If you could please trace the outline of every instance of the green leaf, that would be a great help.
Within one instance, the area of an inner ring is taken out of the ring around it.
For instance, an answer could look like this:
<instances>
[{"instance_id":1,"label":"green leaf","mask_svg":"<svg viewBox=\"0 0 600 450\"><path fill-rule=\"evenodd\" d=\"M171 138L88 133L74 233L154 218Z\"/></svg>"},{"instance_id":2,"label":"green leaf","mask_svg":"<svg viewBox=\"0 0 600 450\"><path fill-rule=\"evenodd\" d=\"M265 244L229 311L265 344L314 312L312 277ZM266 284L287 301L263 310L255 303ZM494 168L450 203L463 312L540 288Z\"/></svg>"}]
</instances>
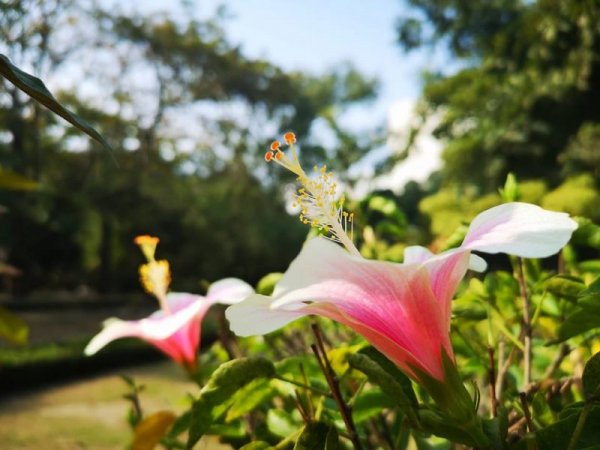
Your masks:
<instances>
[{"instance_id":1,"label":"green leaf","mask_svg":"<svg viewBox=\"0 0 600 450\"><path fill-rule=\"evenodd\" d=\"M558 338L556 342L562 342L572 337L577 336L583 333L598 327L600 327L600 305L596 308L578 308L570 315L567 318L560 326L558 330Z\"/></svg>"},{"instance_id":2,"label":"green leaf","mask_svg":"<svg viewBox=\"0 0 600 450\"><path fill-rule=\"evenodd\" d=\"M573 217L579 226L574 232L571 241L576 244L585 245L596 248L600 248L600 226L596 225L590 220L586 218L580 217Z\"/></svg>"},{"instance_id":3,"label":"green leaf","mask_svg":"<svg viewBox=\"0 0 600 450\"><path fill-rule=\"evenodd\" d=\"M7 169L0 167L0 189L28 191L37 189L39 184L17 173Z\"/></svg>"},{"instance_id":4,"label":"green leaf","mask_svg":"<svg viewBox=\"0 0 600 450\"><path fill-rule=\"evenodd\" d=\"M598 277L584 290L580 293L580 296L586 296L600 294L600 277Z\"/></svg>"},{"instance_id":5,"label":"green leaf","mask_svg":"<svg viewBox=\"0 0 600 450\"><path fill-rule=\"evenodd\" d=\"M460 443L471 446L476 446L477 442L464 430L454 423L455 422L443 414L427 409L421 409L419 412L419 420L423 430L435 435L449 440L453 442Z\"/></svg>"},{"instance_id":6,"label":"green leaf","mask_svg":"<svg viewBox=\"0 0 600 450\"><path fill-rule=\"evenodd\" d=\"M294 447L294 450L337 450L341 448L337 431L335 427L321 422L314 422L306 425L298 439Z\"/></svg>"},{"instance_id":7,"label":"green leaf","mask_svg":"<svg viewBox=\"0 0 600 450\"><path fill-rule=\"evenodd\" d=\"M267 414L266 423L269 431L275 435L284 438L292 434L298 430L299 425L289 412L281 409L270 409Z\"/></svg>"},{"instance_id":8,"label":"green leaf","mask_svg":"<svg viewBox=\"0 0 600 450\"><path fill-rule=\"evenodd\" d=\"M570 415L566 418L560 420L551 425L536 432L536 438L539 450L563 450L567 449L581 412L581 409L579 413ZM600 407L596 407L591 410L577 444L576 450L583 450L596 445L600 442L600 427L597 426L600 421Z\"/></svg>"},{"instance_id":9,"label":"green leaf","mask_svg":"<svg viewBox=\"0 0 600 450\"><path fill-rule=\"evenodd\" d=\"M239 449L242 450L266 450L271 448L271 446L269 443L262 441L256 441L245 445Z\"/></svg>"},{"instance_id":10,"label":"green leaf","mask_svg":"<svg viewBox=\"0 0 600 450\"><path fill-rule=\"evenodd\" d=\"M414 424L418 423L416 411L418 403L409 379L390 362L373 348L369 347L356 354L349 356L348 361L351 367L367 375L369 381L381 387L382 390L393 399L406 415L410 422Z\"/></svg>"},{"instance_id":11,"label":"green leaf","mask_svg":"<svg viewBox=\"0 0 600 450\"><path fill-rule=\"evenodd\" d=\"M271 386L268 380L260 378L259 379L253 380L235 394L232 404L227 413L225 420L226 422L230 422L253 410L259 405L263 404L269 400L275 395L275 391Z\"/></svg>"},{"instance_id":12,"label":"green leaf","mask_svg":"<svg viewBox=\"0 0 600 450\"><path fill-rule=\"evenodd\" d=\"M582 380L584 395L587 400L596 397L600 394L600 352L598 352L587 362L582 375Z\"/></svg>"},{"instance_id":13,"label":"green leaf","mask_svg":"<svg viewBox=\"0 0 600 450\"><path fill-rule=\"evenodd\" d=\"M262 295L271 295L277 282L282 278L283 274L278 272L274 272L266 275L262 277L259 281L257 285L256 292Z\"/></svg>"},{"instance_id":14,"label":"green leaf","mask_svg":"<svg viewBox=\"0 0 600 450\"><path fill-rule=\"evenodd\" d=\"M599 258L594 260L589 260L578 263L579 270L582 272L589 272L600 273L600 262Z\"/></svg>"},{"instance_id":15,"label":"green leaf","mask_svg":"<svg viewBox=\"0 0 600 450\"><path fill-rule=\"evenodd\" d=\"M549 292L557 296L573 300L583 291L586 287L583 281L576 277L564 275L556 275L545 281L544 288Z\"/></svg>"},{"instance_id":16,"label":"green leaf","mask_svg":"<svg viewBox=\"0 0 600 450\"><path fill-rule=\"evenodd\" d=\"M385 393L378 388L375 389L363 390L358 396L352 405L352 415L355 423L359 424L381 413L383 408L393 408L395 405L393 399L391 399L389 395Z\"/></svg>"},{"instance_id":17,"label":"green leaf","mask_svg":"<svg viewBox=\"0 0 600 450\"><path fill-rule=\"evenodd\" d=\"M454 248L460 246L464 239L467 233L468 229L468 225L460 224L455 230L446 240L446 241L442 247L442 250L446 250Z\"/></svg>"},{"instance_id":18,"label":"green leaf","mask_svg":"<svg viewBox=\"0 0 600 450\"><path fill-rule=\"evenodd\" d=\"M82 131L108 149L112 151L112 148L104 138L89 124L84 120L64 107L58 102L40 79L29 74L23 71L11 63L9 59L4 55L0 53L0 74L29 96L55 113Z\"/></svg>"},{"instance_id":19,"label":"green leaf","mask_svg":"<svg viewBox=\"0 0 600 450\"><path fill-rule=\"evenodd\" d=\"M17 345L23 345L27 344L29 332L29 329L26 323L20 318L4 308L0 308L0 337L1 337Z\"/></svg>"},{"instance_id":20,"label":"green leaf","mask_svg":"<svg viewBox=\"0 0 600 450\"><path fill-rule=\"evenodd\" d=\"M191 410L189 434L186 448L191 449L210 427L213 422L223 414L232 403L234 394L256 378L272 378L275 374L274 364L263 358L240 358L222 364L213 374L206 385L201 390L198 398L194 403Z\"/></svg>"}]
</instances>

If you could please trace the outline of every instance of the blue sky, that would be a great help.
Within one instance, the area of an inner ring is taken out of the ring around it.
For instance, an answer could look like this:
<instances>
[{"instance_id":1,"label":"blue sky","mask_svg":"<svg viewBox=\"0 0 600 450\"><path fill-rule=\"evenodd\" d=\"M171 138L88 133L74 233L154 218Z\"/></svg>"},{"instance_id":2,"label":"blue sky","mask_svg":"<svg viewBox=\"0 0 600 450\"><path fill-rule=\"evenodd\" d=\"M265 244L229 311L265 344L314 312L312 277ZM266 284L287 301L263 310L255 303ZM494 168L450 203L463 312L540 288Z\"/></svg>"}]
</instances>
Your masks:
<instances>
[{"instance_id":1,"label":"blue sky","mask_svg":"<svg viewBox=\"0 0 600 450\"><path fill-rule=\"evenodd\" d=\"M211 17L221 3L225 5L229 14L225 24L226 34L233 43L241 45L245 55L265 58L287 69L299 69L320 73L342 62L351 62L366 75L378 78L382 82L379 99L365 116L374 121L385 121L387 113L392 104L398 100L415 99L419 96L421 89L420 75L423 70L442 66L444 59L442 52L427 50L406 54L395 43L395 23L399 16L408 13L403 0L226 0L198 0L191 9L200 17ZM176 10L172 2L161 0L145 0L129 3L135 8L146 12L150 9L161 10Z\"/></svg>"},{"instance_id":2,"label":"blue sky","mask_svg":"<svg viewBox=\"0 0 600 450\"><path fill-rule=\"evenodd\" d=\"M286 69L298 69L318 74L342 62L350 62L366 76L379 78L381 85L378 98L371 104L356 108L344 117L345 125L365 129L380 126L408 127L413 103L419 96L422 88L421 73L425 70L447 67L449 60L442 51L427 49L405 55L396 43L395 24L399 17L407 14L407 7L402 0L197 0L190 9L196 17L205 18L214 16L219 5L224 4L227 11L224 27L227 36L232 43L239 45L247 56L264 58ZM368 187L390 187L397 190L410 178L424 179L439 163L440 145L430 139L424 139L422 151L391 174L376 182L369 179L371 170L369 161L358 167L368 181ZM166 11L183 14L177 3L166 0L140 0L117 3L121 7L147 13L151 11ZM383 148L376 151L374 157L385 155L390 149Z\"/></svg>"}]
</instances>

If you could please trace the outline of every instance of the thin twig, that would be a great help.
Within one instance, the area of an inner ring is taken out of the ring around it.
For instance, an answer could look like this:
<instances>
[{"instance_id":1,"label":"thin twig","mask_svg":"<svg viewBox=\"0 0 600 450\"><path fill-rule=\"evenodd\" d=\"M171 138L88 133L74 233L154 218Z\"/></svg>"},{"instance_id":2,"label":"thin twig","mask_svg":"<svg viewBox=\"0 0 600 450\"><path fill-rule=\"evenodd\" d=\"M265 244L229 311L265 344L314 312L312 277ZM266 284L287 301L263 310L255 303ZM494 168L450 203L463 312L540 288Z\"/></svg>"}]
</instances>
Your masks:
<instances>
[{"instance_id":1,"label":"thin twig","mask_svg":"<svg viewBox=\"0 0 600 450\"><path fill-rule=\"evenodd\" d=\"M502 338L498 343L498 352L497 350L498 358L497 367L500 369L504 366L505 352L505 348L506 344ZM502 391L502 387L503 379L500 378L500 370L497 369L495 384L495 396L497 399L501 399Z\"/></svg>"},{"instance_id":2,"label":"thin twig","mask_svg":"<svg viewBox=\"0 0 600 450\"><path fill-rule=\"evenodd\" d=\"M531 416L527 399L527 394L526 396L525 392L520 392L519 395L520 400L523 408L524 414L529 432L533 432L536 430L535 429Z\"/></svg>"},{"instance_id":3,"label":"thin twig","mask_svg":"<svg viewBox=\"0 0 600 450\"><path fill-rule=\"evenodd\" d=\"M219 324L219 339L229 358L231 360L235 359L236 357L233 347L231 345L230 337L228 332L228 328L227 324L224 310L218 312Z\"/></svg>"},{"instance_id":4,"label":"thin twig","mask_svg":"<svg viewBox=\"0 0 600 450\"><path fill-rule=\"evenodd\" d=\"M488 371L490 390L491 410L493 418L497 417L497 409L496 386L495 362L494 353L494 348L488 345L488 349L489 365Z\"/></svg>"},{"instance_id":5,"label":"thin twig","mask_svg":"<svg viewBox=\"0 0 600 450\"><path fill-rule=\"evenodd\" d=\"M395 449L394 448L394 444L389 426L386 421L385 415L383 413L379 413L381 414L378 414L378 418L381 425L382 431L383 439L388 445L391 450Z\"/></svg>"},{"instance_id":6,"label":"thin twig","mask_svg":"<svg viewBox=\"0 0 600 450\"><path fill-rule=\"evenodd\" d=\"M520 292L523 302L523 317L524 321L523 325L524 335L523 337L524 341L524 368L523 391L526 390L531 381L532 353L532 332L530 310L530 304L525 281L523 266L523 259L518 257L517 264L517 276L520 288Z\"/></svg>"},{"instance_id":7,"label":"thin twig","mask_svg":"<svg viewBox=\"0 0 600 450\"><path fill-rule=\"evenodd\" d=\"M555 356L554 360L552 362L548 367L544 373L543 378L546 379L551 378L555 372L560 366L565 357L570 353L570 349L568 345L563 342L560 346L558 352Z\"/></svg>"},{"instance_id":8,"label":"thin twig","mask_svg":"<svg viewBox=\"0 0 600 450\"><path fill-rule=\"evenodd\" d=\"M340 411L346 427L349 437L353 444L355 450L362 450L362 445L360 442L352 416L350 408L345 402L342 396L338 380L336 375L331 366L326 354L321 333L317 325L314 322L311 327L315 336L317 344L311 344L311 348L316 357L321 369L324 374L331 391Z\"/></svg>"},{"instance_id":9,"label":"thin twig","mask_svg":"<svg viewBox=\"0 0 600 450\"><path fill-rule=\"evenodd\" d=\"M310 389L306 389L306 394L308 407L309 411L308 412L310 417L313 418L315 417L315 413L314 411L312 394ZM300 363L299 366L302 377L305 385L308 386L309 384L308 379L305 372L304 367L302 363Z\"/></svg>"},{"instance_id":10,"label":"thin twig","mask_svg":"<svg viewBox=\"0 0 600 450\"><path fill-rule=\"evenodd\" d=\"M296 389L294 390L295 394L295 400L297 408L300 413L305 424L308 424L311 420L311 419L308 414L301 401L301 398L298 390Z\"/></svg>"},{"instance_id":11,"label":"thin twig","mask_svg":"<svg viewBox=\"0 0 600 450\"><path fill-rule=\"evenodd\" d=\"M512 359L513 359L516 353L517 348L515 345L511 350L503 365L501 365L498 371L497 380L496 384L498 392L497 393L497 398L501 398L501 395L503 388L505 377L512 363Z\"/></svg>"}]
</instances>

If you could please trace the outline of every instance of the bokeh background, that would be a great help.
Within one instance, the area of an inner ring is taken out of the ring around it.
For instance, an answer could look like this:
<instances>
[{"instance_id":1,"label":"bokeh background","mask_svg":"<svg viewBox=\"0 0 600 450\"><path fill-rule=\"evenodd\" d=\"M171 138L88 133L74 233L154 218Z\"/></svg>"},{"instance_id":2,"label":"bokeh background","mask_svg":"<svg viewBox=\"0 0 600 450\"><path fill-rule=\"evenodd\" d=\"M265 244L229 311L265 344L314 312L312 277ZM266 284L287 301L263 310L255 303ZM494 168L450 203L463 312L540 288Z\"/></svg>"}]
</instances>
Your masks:
<instances>
[{"instance_id":1,"label":"bokeh background","mask_svg":"<svg viewBox=\"0 0 600 450\"><path fill-rule=\"evenodd\" d=\"M16 89L10 82L0 78L0 310L5 323L0 329L0 395L8 397L0 422L15 416L16 405L26 404L15 392L38 392L49 383L72 380L159 357L143 344L124 342L89 360L81 356L82 348L106 317L139 318L156 308L138 286L137 267L143 261L132 240L139 233L160 236L158 256L171 261L174 291L203 292L209 282L232 275L254 284L268 272L283 271L298 252L308 233L289 206L294 180L278 166L266 164L262 156L271 141L290 129L296 132L305 166L325 164L335 171L357 217L355 239L364 256L400 261L405 245L430 244L433 248L481 210L502 202L498 190L511 171L519 178L522 200L600 221L600 4L594 0L496 0L376 0L280 1L272 0L123 1L15 0L0 3L0 51L19 67L42 78L59 100L95 127L115 148L111 153ZM40 448L15 435L16 425L3 439L12 434L14 448ZM38 414L40 398L29 398L28 414ZM99 437L81 437L82 449ZM67 437L61 448L77 448Z\"/></svg>"}]
</instances>

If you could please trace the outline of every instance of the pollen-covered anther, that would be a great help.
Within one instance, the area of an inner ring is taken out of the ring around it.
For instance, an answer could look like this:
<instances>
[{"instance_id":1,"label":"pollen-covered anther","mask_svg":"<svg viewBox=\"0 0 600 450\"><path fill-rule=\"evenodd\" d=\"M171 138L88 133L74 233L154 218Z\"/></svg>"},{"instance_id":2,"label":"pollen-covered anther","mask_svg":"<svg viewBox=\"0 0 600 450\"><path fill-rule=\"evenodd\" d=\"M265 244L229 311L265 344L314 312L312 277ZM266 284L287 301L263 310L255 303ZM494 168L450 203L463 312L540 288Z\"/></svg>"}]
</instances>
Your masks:
<instances>
[{"instance_id":1,"label":"pollen-covered anther","mask_svg":"<svg viewBox=\"0 0 600 450\"><path fill-rule=\"evenodd\" d=\"M140 281L144 289L150 294L154 295L159 301L163 300L167 293L171 280L170 266L167 260L159 260L157 261L152 261L146 264L141 265L139 269Z\"/></svg>"},{"instance_id":2,"label":"pollen-covered anther","mask_svg":"<svg viewBox=\"0 0 600 450\"><path fill-rule=\"evenodd\" d=\"M285 142L289 145L296 143L296 138L295 133L291 132L288 132L284 134L284 138Z\"/></svg>"},{"instance_id":3,"label":"pollen-covered anther","mask_svg":"<svg viewBox=\"0 0 600 450\"><path fill-rule=\"evenodd\" d=\"M265 154L264 158L266 162L270 162L272 159L274 155L273 151L267 151Z\"/></svg>"},{"instance_id":4,"label":"pollen-covered anther","mask_svg":"<svg viewBox=\"0 0 600 450\"><path fill-rule=\"evenodd\" d=\"M337 195L337 184L332 173L327 171L327 166L315 166L313 175L309 176L301 166L296 147L296 135L292 132L288 132L283 135L283 142L289 146L289 152L284 153L280 141L273 141L269 150L273 153L267 160L272 160L297 176L297 180L301 186L294 200L294 206L300 208L300 221L318 229L331 240L342 243L345 247L355 255L359 254L347 233L349 227L351 232L351 224L347 217L342 215L344 201L338 202Z\"/></svg>"}]
</instances>

